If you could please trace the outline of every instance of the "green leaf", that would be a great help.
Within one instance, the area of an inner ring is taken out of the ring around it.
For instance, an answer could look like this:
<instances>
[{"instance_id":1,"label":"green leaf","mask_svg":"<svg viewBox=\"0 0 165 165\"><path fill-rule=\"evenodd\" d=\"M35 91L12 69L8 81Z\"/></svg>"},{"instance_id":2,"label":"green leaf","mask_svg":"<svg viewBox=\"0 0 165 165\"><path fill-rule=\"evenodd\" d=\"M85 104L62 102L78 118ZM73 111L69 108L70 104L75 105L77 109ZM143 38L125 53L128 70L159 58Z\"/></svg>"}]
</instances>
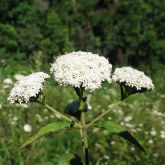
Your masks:
<instances>
[{"instance_id":1,"label":"green leaf","mask_svg":"<svg viewBox=\"0 0 165 165\"><path fill-rule=\"evenodd\" d=\"M83 165L83 164L80 157L76 154L68 153L69 154L64 154L58 157L57 156L58 164L59 165Z\"/></svg>"},{"instance_id":2,"label":"green leaf","mask_svg":"<svg viewBox=\"0 0 165 165\"><path fill-rule=\"evenodd\" d=\"M51 123L47 125L37 132L37 134L33 136L20 147L23 148L32 143L43 136L44 136L50 133L56 132L62 129L70 128L71 127L71 123L67 122L55 122Z\"/></svg>"},{"instance_id":3,"label":"green leaf","mask_svg":"<svg viewBox=\"0 0 165 165\"><path fill-rule=\"evenodd\" d=\"M116 134L122 138L135 145L135 147L136 147L140 150L144 152L145 152L145 151L141 145L139 143L128 131L124 130L121 126L117 124L112 122L113 121L100 121L94 124L94 126L98 128L102 128L107 130L110 134Z\"/></svg>"},{"instance_id":4,"label":"green leaf","mask_svg":"<svg viewBox=\"0 0 165 165\"><path fill-rule=\"evenodd\" d=\"M95 127L107 129L110 134L112 134L117 133L115 134L122 132L120 131L124 131L122 127L119 125L111 121L100 121L94 124Z\"/></svg>"},{"instance_id":5,"label":"green leaf","mask_svg":"<svg viewBox=\"0 0 165 165\"><path fill-rule=\"evenodd\" d=\"M118 133L119 136L128 141L135 145L138 149L144 152L146 151L144 149L137 140L127 131L123 131L123 132Z\"/></svg>"},{"instance_id":6,"label":"green leaf","mask_svg":"<svg viewBox=\"0 0 165 165\"><path fill-rule=\"evenodd\" d=\"M99 159L95 164L96 165L101 165L101 163Z\"/></svg>"}]
</instances>

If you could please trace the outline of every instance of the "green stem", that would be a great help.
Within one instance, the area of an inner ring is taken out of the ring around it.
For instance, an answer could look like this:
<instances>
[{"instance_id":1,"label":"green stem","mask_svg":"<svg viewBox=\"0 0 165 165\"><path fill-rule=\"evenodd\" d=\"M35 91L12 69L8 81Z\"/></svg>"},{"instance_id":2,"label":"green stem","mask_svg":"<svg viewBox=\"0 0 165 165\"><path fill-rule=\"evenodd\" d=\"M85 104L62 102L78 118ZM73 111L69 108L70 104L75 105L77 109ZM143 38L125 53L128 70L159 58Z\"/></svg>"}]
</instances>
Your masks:
<instances>
[{"instance_id":1,"label":"green stem","mask_svg":"<svg viewBox=\"0 0 165 165\"><path fill-rule=\"evenodd\" d=\"M88 146L88 142L87 131L87 127L85 118L85 114L84 109L86 102L85 102L81 100L80 101L80 105L81 117L80 119L81 123L80 134L82 139L83 149L84 156L85 160L85 164L88 165L89 165L89 161Z\"/></svg>"},{"instance_id":2,"label":"green stem","mask_svg":"<svg viewBox=\"0 0 165 165\"><path fill-rule=\"evenodd\" d=\"M121 101L124 100L125 96L125 93L123 88L125 87L122 87L121 83L120 85L121 97Z\"/></svg>"},{"instance_id":3,"label":"green stem","mask_svg":"<svg viewBox=\"0 0 165 165\"><path fill-rule=\"evenodd\" d=\"M58 115L64 119L70 122L72 122L72 120L58 111L53 108L47 104L45 104L45 107Z\"/></svg>"},{"instance_id":4,"label":"green stem","mask_svg":"<svg viewBox=\"0 0 165 165\"><path fill-rule=\"evenodd\" d=\"M121 103L120 100L119 102L112 104L110 108L102 113L93 120L88 124L87 123L87 128L91 126L96 122L106 115L107 114L115 107L120 103Z\"/></svg>"},{"instance_id":5,"label":"green stem","mask_svg":"<svg viewBox=\"0 0 165 165\"><path fill-rule=\"evenodd\" d=\"M68 117L64 115L58 111L47 104L45 102L44 104L40 102L37 102L43 105L49 110L53 112L61 117L67 121L71 123L75 123L73 124L79 128L82 126L76 122L72 120Z\"/></svg>"},{"instance_id":6,"label":"green stem","mask_svg":"<svg viewBox=\"0 0 165 165\"><path fill-rule=\"evenodd\" d=\"M80 130L80 134L82 145L82 147L84 143L83 139L83 136L82 129L78 129ZM83 148L83 152L84 154L84 150ZM81 126L81 121L80 124Z\"/></svg>"},{"instance_id":7,"label":"green stem","mask_svg":"<svg viewBox=\"0 0 165 165\"><path fill-rule=\"evenodd\" d=\"M83 111L81 114L81 123L82 129L81 127L82 132L81 130L82 134L83 142L83 149L85 160L85 164L88 165L89 165L89 161L88 150L88 145L87 130L85 118L85 114Z\"/></svg>"}]
</instances>

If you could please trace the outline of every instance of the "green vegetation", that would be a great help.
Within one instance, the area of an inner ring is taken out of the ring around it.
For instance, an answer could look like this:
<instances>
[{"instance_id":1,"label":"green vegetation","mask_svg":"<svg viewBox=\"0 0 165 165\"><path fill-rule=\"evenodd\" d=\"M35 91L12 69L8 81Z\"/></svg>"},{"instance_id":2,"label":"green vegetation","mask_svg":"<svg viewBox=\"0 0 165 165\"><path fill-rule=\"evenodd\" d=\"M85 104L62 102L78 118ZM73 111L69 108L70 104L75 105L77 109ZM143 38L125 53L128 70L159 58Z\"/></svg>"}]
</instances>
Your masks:
<instances>
[{"instance_id":1,"label":"green vegetation","mask_svg":"<svg viewBox=\"0 0 165 165\"><path fill-rule=\"evenodd\" d=\"M146 151L144 154L140 153L133 145L125 143L122 139L114 135L110 137L107 131L100 132L96 129L91 129L92 133L89 132L90 160L95 164L97 159L102 164L126 164L130 165L135 164L143 164L147 165L162 164L164 163L164 134L165 129L164 124L164 120L165 116L164 111L164 102L165 94L163 80L164 75L155 74L155 90L146 94L137 94L128 98L122 105L110 112L105 118L116 122L131 132L140 142ZM44 137L37 142L26 148L20 149L21 145L33 135L42 127L54 121L61 121L60 118L41 106L34 104L28 104L28 107L23 105L9 105L6 99L13 85L5 83L5 78L11 78L14 83L15 81L15 74L19 73L27 75L32 71L38 70L30 66L28 67L24 65L20 65L15 69L9 68L3 72L2 67L0 72L2 76L0 81L1 85L0 91L1 95L0 100L1 105L0 112L0 130L1 134L0 143L1 147L0 152L0 156L1 164L58 164L57 158L64 153L75 153L81 155L83 150L78 146L82 145L77 142L79 136L79 132L75 130L68 132L58 132L49 136ZM118 87L113 88L104 84L104 88L96 91L92 94L88 93L88 99L92 108L89 113L87 120L88 122L102 111L106 110L110 104L119 99L118 91ZM72 88L68 87L63 88L56 85L53 79L50 83L46 85L46 92L50 99L46 101L58 110L62 112L67 104L77 97ZM25 132L23 128L28 122L32 127L32 132Z\"/></svg>"},{"instance_id":2,"label":"green vegetation","mask_svg":"<svg viewBox=\"0 0 165 165\"><path fill-rule=\"evenodd\" d=\"M147 0L149 1L141 0L95 0L97 1L88 0L85 4L83 0L59 1L45 0L19 0L15 1L9 0L0 0L0 12L1 16L0 20L0 33L1 37L0 42L0 57L10 57L19 59L31 57L39 51L41 51L45 60L51 61L54 56L73 50L80 50L98 52L109 58L112 63L120 65L129 64L137 66L148 65L150 69L157 69L154 65L155 61L163 63L165 62L164 54L165 52L165 34L164 30L165 24L164 22L165 16L164 10L165 2L161 0Z\"/></svg>"},{"instance_id":3,"label":"green vegetation","mask_svg":"<svg viewBox=\"0 0 165 165\"><path fill-rule=\"evenodd\" d=\"M135 135L146 151L146 153L140 153L130 144L124 143L123 140L116 136L109 136L108 131L99 132L94 128L89 136L90 158L93 164L98 163L108 165L137 165L142 164L146 165L165 164L164 145L165 147L165 111L164 107L165 93L165 75L164 71L165 55L165 11L164 13L165 3L163 0L123 0L89 0L84 2L83 0L59 1L45 0L0 0L0 7L0 95L0 165L46 165L58 164L57 158L63 154L73 152L82 155L81 144L77 144L77 139L80 133L75 130L71 132L59 132L43 138L25 149L20 149L21 145L43 126L54 121L60 121L60 118L49 112L41 106L34 104L28 104L28 108L24 105L18 105L12 106L8 104L7 98L12 87L16 80L14 75L19 74L27 75L35 71L43 70L47 72L55 56L75 50L91 51L94 53L99 53L109 58L110 62L117 66L128 65L136 66L136 68L141 68L152 77L155 85L155 90L150 93L131 96L120 106L109 113L105 118L116 121ZM102 111L106 110L111 103L119 98L117 86L113 89L105 84L103 89L88 95L89 102L92 107L89 113L88 120L98 115ZM59 111L63 112L65 105L71 102L73 98L78 98L73 90L69 87L62 88L56 85L53 79L46 87L46 92L50 96L48 102ZM32 127L32 132L25 132L23 128L28 122ZM6 78L10 78L12 82L7 84Z\"/></svg>"}]
</instances>

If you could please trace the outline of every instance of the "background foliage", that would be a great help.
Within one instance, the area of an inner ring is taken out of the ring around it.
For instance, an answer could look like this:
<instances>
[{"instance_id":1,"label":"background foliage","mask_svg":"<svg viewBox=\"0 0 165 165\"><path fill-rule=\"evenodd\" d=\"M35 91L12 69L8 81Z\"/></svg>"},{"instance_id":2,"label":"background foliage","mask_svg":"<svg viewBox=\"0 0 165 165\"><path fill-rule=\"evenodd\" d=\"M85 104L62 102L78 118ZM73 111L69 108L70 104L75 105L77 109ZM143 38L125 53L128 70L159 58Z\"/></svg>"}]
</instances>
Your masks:
<instances>
[{"instance_id":1,"label":"background foliage","mask_svg":"<svg viewBox=\"0 0 165 165\"><path fill-rule=\"evenodd\" d=\"M0 21L0 33L1 37L0 42L0 53L3 58L4 55L9 56L27 58L32 57L37 51L42 51L45 59L51 61L53 56L56 56L72 50L80 50L98 52L109 58L111 62L121 65L128 64L139 66L140 65L150 64L151 69L155 69L153 65L156 61L163 63L165 62L164 54L165 52L165 30L165 11L164 13L165 3L163 0L133 0L97 0L96 1L90 0L84 3L84 0L75 1L77 0L66 1L64 0L59 1L47 0L0 0L0 12L1 16Z\"/></svg>"},{"instance_id":2,"label":"background foliage","mask_svg":"<svg viewBox=\"0 0 165 165\"><path fill-rule=\"evenodd\" d=\"M154 79L155 89L152 93L145 95L136 95L128 99L122 106L110 113L109 120L113 120L122 125L135 134L135 135L147 151L147 154L138 153L133 147L125 143L116 137L109 137L107 132L99 133L98 130L92 130L89 137L90 145L90 158L93 164L98 160L103 164L130 165L142 164L146 165L165 164L164 148L165 144L164 140L165 136L161 131L165 131L164 96L165 90L164 70L165 56L165 0L90 0L86 1L82 0L63 0L59 1L51 0L0 0L0 87L0 164L15 165L32 164L55 164L57 154L61 154L71 152L81 153L80 144L76 142L80 135L75 131L68 133L63 132L44 138L39 142L23 150L19 148L26 140L40 128L52 121L60 119L41 107L34 104L23 107L17 105L13 107L9 105L6 99L15 81L15 74L21 74L26 75L32 72L41 70L48 71L53 58L61 54L75 50L91 51L94 53L99 53L107 57L114 66L130 65L144 70ZM118 91L118 87L110 88L105 85L103 89L96 92L92 97L89 93L89 102L92 107L88 120L105 110L108 105L119 98ZM66 104L77 97L72 89L67 87L65 88L57 87L52 79L47 86L47 94L49 98L48 102L62 112ZM33 128L31 133L25 133L22 126L28 122ZM12 83L6 83L6 78L12 79ZM95 133L95 137L92 133Z\"/></svg>"}]
</instances>

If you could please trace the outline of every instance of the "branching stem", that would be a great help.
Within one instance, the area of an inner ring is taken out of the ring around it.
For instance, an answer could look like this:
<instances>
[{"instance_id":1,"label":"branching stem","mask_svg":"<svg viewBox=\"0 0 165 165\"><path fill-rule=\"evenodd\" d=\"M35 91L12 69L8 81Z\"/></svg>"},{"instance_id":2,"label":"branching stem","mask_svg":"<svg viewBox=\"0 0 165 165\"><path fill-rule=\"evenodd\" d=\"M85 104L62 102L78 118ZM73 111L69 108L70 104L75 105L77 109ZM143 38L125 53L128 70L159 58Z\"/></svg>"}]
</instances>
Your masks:
<instances>
[{"instance_id":1,"label":"branching stem","mask_svg":"<svg viewBox=\"0 0 165 165\"><path fill-rule=\"evenodd\" d=\"M98 116L88 124L87 123L87 128L91 126L96 122L106 115L115 107L120 103L121 103L120 100L119 102L112 104L109 109L105 111Z\"/></svg>"},{"instance_id":2,"label":"branching stem","mask_svg":"<svg viewBox=\"0 0 165 165\"><path fill-rule=\"evenodd\" d=\"M75 126L79 128L81 128L81 125L78 123L74 121L68 117L64 115L58 111L47 104L46 103L38 102L39 103L43 105L49 110L60 116L62 118L71 123L74 123Z\"/></svg>"}]
</instances>

